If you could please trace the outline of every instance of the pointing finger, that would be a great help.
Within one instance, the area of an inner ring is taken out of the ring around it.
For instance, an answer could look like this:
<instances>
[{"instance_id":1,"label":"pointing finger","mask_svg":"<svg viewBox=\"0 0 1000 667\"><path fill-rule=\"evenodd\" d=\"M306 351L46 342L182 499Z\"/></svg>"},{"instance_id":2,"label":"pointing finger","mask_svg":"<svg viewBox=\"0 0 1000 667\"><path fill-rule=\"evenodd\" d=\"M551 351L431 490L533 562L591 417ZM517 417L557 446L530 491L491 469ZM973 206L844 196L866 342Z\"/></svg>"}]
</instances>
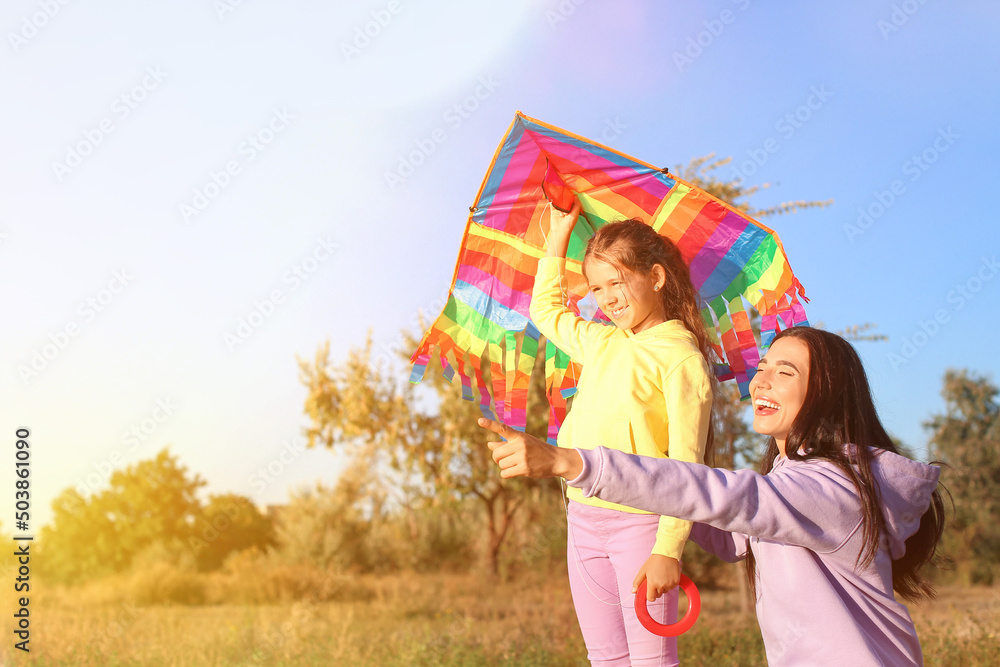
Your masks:
<instances>
[{"instance_id":1,"label":"pointing finger","mask_svg":"<svg viewBox=\"0 0 1000 667\"><path fill-rule=\"evenodd\" d=\"M504 439L508 439L512 437L516 437L519 433L510 427L502 423L484 418L479 418L478 425L483 428L503 437Z\"/></svg>"}]
</instances>

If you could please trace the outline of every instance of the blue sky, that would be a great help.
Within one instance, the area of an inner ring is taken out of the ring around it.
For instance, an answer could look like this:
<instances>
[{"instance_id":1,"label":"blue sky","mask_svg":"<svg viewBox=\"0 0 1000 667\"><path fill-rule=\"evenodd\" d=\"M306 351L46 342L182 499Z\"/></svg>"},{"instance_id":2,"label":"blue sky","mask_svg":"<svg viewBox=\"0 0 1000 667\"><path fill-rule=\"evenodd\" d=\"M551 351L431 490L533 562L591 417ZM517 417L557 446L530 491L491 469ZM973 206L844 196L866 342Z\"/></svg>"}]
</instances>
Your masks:
<instances>
[{"instance_id":1,"label":"blue sky","mask_svg":"<svg viewBox=\"0 0 1000 667\"><path fill-rule=\"evenodd\" d=\"M832 329L873 321L889 341L859 344L887 428L919 451L927 441L920 423L943 408L939 390L945 368L968 368L996 379L1000 240L991 199L996 174L1000 6L986 2L885 1L836 3L680 2L269 2L262 0L152 3L13 1L0 11L3 151L0 197L0 418L12 450L16 427L32 429L34 523L48 521L50 500L66 486L101 489L109 472L152 456L166 445L215 492L243 493L262 503L280 503L299 484L335 480L344 461L330 451L301 451L304 393L295 358L310 358L325 339L340 360L372 330L378 354L389 353L421 312L434 318L450 281L465 219L490 159L516 110L610 145L649 163L670 167L709 153L735 158L720 174L772 185L752 201L758 208L789 200L834 200L834 206L766 220L779 234L810 300L808 317Z\"/></svg>"}]
</instances>

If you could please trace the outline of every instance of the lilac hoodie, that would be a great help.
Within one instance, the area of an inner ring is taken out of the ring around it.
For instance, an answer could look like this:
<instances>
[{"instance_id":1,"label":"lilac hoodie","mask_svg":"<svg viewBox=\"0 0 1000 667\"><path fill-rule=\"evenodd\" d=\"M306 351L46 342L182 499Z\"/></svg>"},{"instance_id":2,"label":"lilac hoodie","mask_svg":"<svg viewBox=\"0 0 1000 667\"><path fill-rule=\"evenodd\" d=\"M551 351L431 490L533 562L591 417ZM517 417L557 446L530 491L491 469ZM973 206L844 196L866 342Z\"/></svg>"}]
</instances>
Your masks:
<instances>
[{"instance_id":1,"label":"lilac hoodie","mask_svg":"<svg viewBox=\"0 0 1000 667\"><path fill-rule=\"evenodd\" d=\"M729 562L743 559L749 546L755 556L758 575L756 610L769 665L923 665L921 649L907 608L895 600L892 589L891 561L905 553L904 541L916 531L937 484L940 469L878 449L871 467L879 486L887 528L872 564L858 568L855 564L862 546L861 504L851 480L833 464L824 460L794 461L780 456L767 476L748 470L732 471L672 460L641 457L601 447L593 450L579 450L584 465L582 473L568 484L581 488L585 495L695 522L690 538L704 549Z\"/></svg>"}]
</instances>

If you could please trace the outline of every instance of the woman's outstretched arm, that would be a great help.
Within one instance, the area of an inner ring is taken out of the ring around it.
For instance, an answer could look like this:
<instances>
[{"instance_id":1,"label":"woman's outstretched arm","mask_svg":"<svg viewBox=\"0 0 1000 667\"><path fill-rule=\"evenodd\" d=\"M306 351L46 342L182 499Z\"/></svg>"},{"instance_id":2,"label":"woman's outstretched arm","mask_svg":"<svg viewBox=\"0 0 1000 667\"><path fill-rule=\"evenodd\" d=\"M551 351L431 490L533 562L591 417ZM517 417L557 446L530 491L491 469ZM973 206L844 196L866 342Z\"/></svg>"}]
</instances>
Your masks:
<instances>
[{"instance_id":1,"label":"woman's outstretched arm","mask_svg":"<svg viewBox=\"0 0 1000 667\"><path fill-rule=\"evenodd\" d=\"M830 552L840 547L861 524L860 504L852 482L832 464L820 461L777 469L765 476L749 470L729 471L686 462L637 456L601 447L593 450L560 449L499 423L481 419L481 426L507 439L504 443L490 443L493 459L501 467L501 476L564 477L570 485L581 488L586 495L655 513L703 523L721 530L808 548L818 552Z\"/></svg>"}]
</instances>

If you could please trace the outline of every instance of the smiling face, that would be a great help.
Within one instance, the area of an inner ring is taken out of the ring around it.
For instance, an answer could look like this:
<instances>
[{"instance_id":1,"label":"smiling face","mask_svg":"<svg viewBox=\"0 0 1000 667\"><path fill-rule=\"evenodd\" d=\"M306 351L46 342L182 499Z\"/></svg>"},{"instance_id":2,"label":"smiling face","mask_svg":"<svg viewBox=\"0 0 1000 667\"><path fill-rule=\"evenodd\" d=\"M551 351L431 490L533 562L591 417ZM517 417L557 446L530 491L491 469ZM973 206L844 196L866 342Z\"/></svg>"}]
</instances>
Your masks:
<instances>
[{"instance_id":1,"label":"smiling face","mask_svg":"<svg viewBox=\"0 0 1000 667\"><path fill-rule=\"evenodd\" d=\"M588 258L585 263L584 270L589 286L600 309L621 329L629 329L635 334L666 321L661 300L656 288L662 286L664 279L663 268L657 264L649 277L625 268L619 268L600 259Z\"/></svg>"},{"instance_id":2,"label":"smiling face","mask_svg":"<svg viewBox=\"0 0 1000 667\"><path fill-rule=\"evenodd\" d=\"M808 386L810 357L809 349L805 343L793 337L786 337L774 341L766 355L760 362L756 373L750 383L750 392L754 408L753 429L760 434L773 436L781 454L785 456L785 444L792 425L805 401Z\"/></svg>"}]
</instances>

